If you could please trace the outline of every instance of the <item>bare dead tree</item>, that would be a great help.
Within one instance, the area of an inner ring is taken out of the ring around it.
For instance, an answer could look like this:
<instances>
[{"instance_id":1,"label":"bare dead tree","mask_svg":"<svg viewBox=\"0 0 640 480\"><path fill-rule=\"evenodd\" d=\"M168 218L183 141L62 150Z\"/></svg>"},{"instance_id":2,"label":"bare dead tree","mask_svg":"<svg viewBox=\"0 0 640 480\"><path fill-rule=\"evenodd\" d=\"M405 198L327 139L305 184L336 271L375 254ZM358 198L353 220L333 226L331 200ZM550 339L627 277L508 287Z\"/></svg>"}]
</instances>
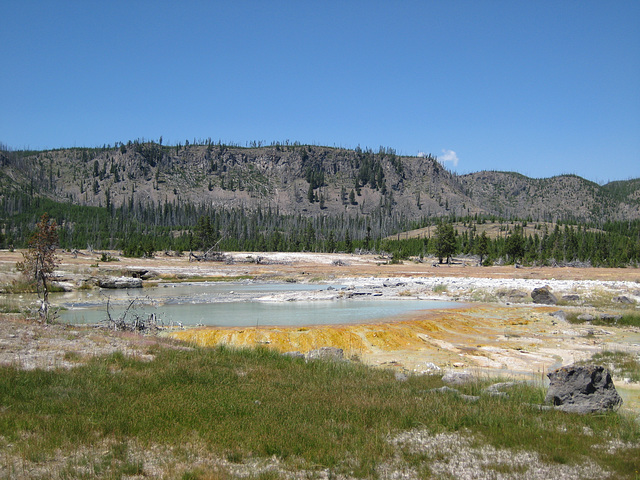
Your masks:
<instances>
[{"instance_id":1,"label":"bare dead tree","mask_svg":"<svg viewBox=\"0 0 640 480\"><path fill-rule=\"evenodd\" d=\"M110 297L107 297L106 310L107 318L103 321L109 329L116 331L126 331L142 333L149 333L157 331L161 328L155 313L148 314L139 314L136 310L136 304L140 303L140 297L133 298L128 304L123 313L116 318L113 317L110 310Z\"/></svg>"},{"instance_id":2,"label":"bare dead tree","mask_svg":"<svg viewBox=\"0 0 640 480\"><path fill-rule=\"evenodd\" d=\"M50 320L49 306L49 297L50 281L53 275L55 269L58 265L58 258L56 255L56 249L58 241L57 225L55 221L50 221L47 213L44 213L37 225L36 229L29 241L29 247L27 251L23 253L24 261L16 263L17 270L22 272L25 276L35 283L38 294L42 299L39 311L40 318L42 322L46 323Z\"/></svg>"}]
</instances>

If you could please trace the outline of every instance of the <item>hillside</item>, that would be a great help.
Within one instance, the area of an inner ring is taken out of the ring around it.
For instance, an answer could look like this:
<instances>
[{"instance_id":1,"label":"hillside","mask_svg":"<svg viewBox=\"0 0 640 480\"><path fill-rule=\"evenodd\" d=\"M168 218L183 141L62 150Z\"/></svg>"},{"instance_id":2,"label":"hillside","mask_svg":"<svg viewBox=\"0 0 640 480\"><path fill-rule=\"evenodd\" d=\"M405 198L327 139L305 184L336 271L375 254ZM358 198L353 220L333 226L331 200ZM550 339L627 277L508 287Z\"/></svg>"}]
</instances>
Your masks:
<instances>
[{"instance_id":1,"label":"hillside","mask_svg":"<svg viewBox=\"0 0 640 480\"><path fill-rule=\"evenodd\" d=\"M516 230L525 238L538 234L540 236L546 233L554 231L558 224L550 222L493 222L473 223L455 222L451 224L458 235L481 235L485 233L489 239L505 238L511 235ZM416 238L432 238L437 236L438 224L433 224L425 227L397 233L386 238L390 240L400 240ZM604 233L600 229L584 227L584 231L599 233Z\"/></svg>"},{"instance_id":2,"label":"hillside","mask_svg":"<svg viewBox=\"0 0 640 480\"><path fill-rule=\"evenodd\" d=\"M270 207L282 214L300 214L306 216L370 216L374 219L396 217L411 220L434 216L479 214L550 221L565 219L596 222L640 218L640 179L616 182L601 186L571 174L543 179L532 179L517 173L485 171L459 176L448 171L433 157L401 157L391 149L381 148L378 152L303 145L274 145L266 147L244 148L211 143L171 146L138 141L97 149L65 149L35 152L0 152L0 198L14 192L23 192L77 205L117 207L124 204L190 204L253 210Z\"/></svg>"}]
</instances>

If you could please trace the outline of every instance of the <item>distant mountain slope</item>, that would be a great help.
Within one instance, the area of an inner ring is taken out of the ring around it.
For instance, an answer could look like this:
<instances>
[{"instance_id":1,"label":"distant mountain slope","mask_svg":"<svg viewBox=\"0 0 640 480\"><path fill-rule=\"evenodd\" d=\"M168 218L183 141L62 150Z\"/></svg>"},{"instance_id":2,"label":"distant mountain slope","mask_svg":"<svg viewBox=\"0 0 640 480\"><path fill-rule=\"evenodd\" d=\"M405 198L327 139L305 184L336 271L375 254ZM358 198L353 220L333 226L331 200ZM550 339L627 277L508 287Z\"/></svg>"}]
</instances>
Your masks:
<instances>
[{"instance_id":1,"label":"distant mountain slope","mask_svg":"<svg viewBox=\"0 0 640 480\"><path fill-rule=\"evenodd\" d=\"M612 201L620 210L621 218L638 218L638 212L640 212L640 179L632 179L625 181L617 181L611 182L603 186L603 190L608 194Z\"/></svg>"},{"instance_id":2,"label":"distant mountain slope","mask_svg":"<svg viewBox=\"0 0 640 480\"><path fill-rule=\"evenodd\" d=\"M529 216L536 219L552 220L557 218L568 219L591 219L595 220L616 216L616 204L603 188L597 184L574 175L565 175L542 179L532 179L517 173L505 172L490 172L484 171L459 177L466 192L478 204L483 205L486 209L505 217L524 217Z\"/></svg>"},{"instance_id":3,"label":"distant mountain slope","mask_svg":"<svg viewBox=\"0 0 640 480\"><path fill-rule=\"evenodd\" d=\"M66 149L37 152L0 152L0 197L18 191L82 205L117 206L126 202L200 204L224 207L263 208L271 207L281 213L317 216L330 215L370 215L382 221L390 216L412 219L443 215L483 214L544 220L569 219L596 221L640 218L640 179L610 183L602 187L572 174L544 179L534 179L512 172L480 172L459 176L445 170L434 157L400 157L391 149L381 148L378 152L303 145L275 145L267 147L243 148L210 143L204 145L164 146L151 142L130 142L112 148L90 149Z\"/></svg>"}]
</instances>

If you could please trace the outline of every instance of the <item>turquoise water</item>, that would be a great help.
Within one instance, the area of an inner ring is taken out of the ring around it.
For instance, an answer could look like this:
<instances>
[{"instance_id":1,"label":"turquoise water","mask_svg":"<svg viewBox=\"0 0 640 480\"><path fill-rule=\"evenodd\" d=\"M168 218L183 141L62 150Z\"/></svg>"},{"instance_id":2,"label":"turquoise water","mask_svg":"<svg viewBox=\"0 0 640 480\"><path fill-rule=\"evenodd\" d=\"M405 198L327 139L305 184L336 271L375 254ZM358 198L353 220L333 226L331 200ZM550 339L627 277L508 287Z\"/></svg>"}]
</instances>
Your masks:
<instances>
[{"instance_id":1,"label":"turquoise water","mask_svg":"<svg viewBox=\"0 0 640 480\"><path fill-rule=\"evenodd\" d=\"M133 303L126 316L130 320L134 314L146 319L152 313L165 325L195 325L243 327L248 326L289 326L358 323L383 319L414 311L459 306L450 302L419 300L350 299L278 302L262 302L255 299L266 295L292 292L326 290L328 285L284 284L225 284L217 283L199 284L172 284L148 290L119 290L99 293L91 292L62 300L57 304L66 308L60 315L60 322L97 324L107 318L107 300L112 319L122 315L129 304ZM341 286L331 286L337 290Z\"/></svg>"}]
</instances>

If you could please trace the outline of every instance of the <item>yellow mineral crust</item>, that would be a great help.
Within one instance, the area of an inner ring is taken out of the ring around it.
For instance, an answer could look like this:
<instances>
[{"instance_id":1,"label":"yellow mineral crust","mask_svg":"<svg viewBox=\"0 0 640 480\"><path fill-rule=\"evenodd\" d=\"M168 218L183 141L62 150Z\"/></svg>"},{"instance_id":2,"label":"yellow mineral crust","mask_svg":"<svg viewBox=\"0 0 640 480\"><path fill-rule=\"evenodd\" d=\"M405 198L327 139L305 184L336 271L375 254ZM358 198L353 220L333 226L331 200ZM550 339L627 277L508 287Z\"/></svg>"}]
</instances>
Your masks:
<instances>
[{"instance_id":1,"label":"yellow mineral crust","mask_svg":"<svg viewBox=\"0 0 640 480\"><path fill-rule=\"evenodd\" d=\"M172 332L172 337L202 346L213 346L223 344L237 346L267 346L282 352L293 351L304 353L325 346L341 348L347 357L358 357L369 364L394 363L413 369L429 361L441 366L460 365L491 369L533 371L545 369L563 360L564 342L574 341L572 351L576 352L575 331L563 335L555 325L554 318L548 314L555 309L546 307L519 307L482 304L464 308L421 311L399 316L386 322L342 325L324 325L293 327L195 328ZM578 344L578 350L590 351L589 341Z\"/></svg>"}]
</instances>

